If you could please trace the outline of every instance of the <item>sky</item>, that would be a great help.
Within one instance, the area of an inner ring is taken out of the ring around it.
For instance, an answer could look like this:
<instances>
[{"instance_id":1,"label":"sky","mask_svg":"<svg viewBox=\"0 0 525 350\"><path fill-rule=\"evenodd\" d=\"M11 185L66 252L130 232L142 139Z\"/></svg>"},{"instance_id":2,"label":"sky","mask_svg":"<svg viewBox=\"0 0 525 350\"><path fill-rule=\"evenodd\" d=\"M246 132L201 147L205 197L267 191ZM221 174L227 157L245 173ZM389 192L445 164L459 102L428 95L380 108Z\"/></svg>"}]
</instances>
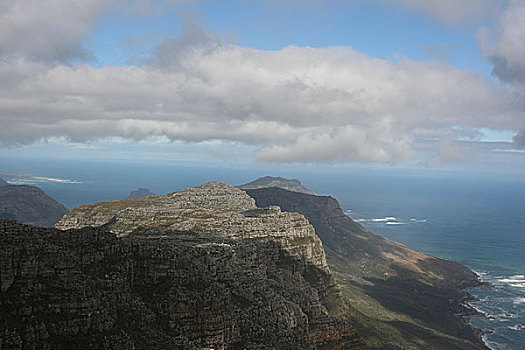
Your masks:
<instances>
[{"instance_id":1,"label":"sky","mask_svg":"<svg viewBox=\"0 0 525 350\"><path fill-rule=\"evenodd\" d=\"M488 171L525 172L525 0L359 0L353 1L331 0L203 1L194 0L3 0L0 4L0 159L49 158L177 162L276 168L287 165L307 165L474 169Z\"/></svg>"}]
</instances>

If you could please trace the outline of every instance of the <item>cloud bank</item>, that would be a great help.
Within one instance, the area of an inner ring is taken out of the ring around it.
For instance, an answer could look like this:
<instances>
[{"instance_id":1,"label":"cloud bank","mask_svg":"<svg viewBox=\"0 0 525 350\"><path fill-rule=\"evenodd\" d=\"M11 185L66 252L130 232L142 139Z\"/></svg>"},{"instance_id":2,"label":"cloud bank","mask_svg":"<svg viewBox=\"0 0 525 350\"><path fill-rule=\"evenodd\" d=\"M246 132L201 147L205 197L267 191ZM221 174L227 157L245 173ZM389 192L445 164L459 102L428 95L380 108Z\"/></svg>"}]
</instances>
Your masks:
<instances>
[{"instance_id":1,"label":"cloud bank","mask_svg":"<svg viewBox=\"0 0 525 350\"><path fill-rule=\"evenodd\" d=\"M53 137L66 137L76 143L116 136L137 140L160 136L191 142L214 140L232 141L257 146L256 160L271 162L373 162L394 163L410 161L413 157L415 141L422 138L446 140L474 135L477 128L520 131L523 127L524 97L520 90L500 86L493 81L471 71L456 69L442 63L405 60L394 62L370 57L347 47L312 48L291 46L277 51L265 51L221 42L201 29L189 27L183 36L166 40L151 59L142 66L106 67L67 64L68 59L85 56L81 44L94 20L106 6L97 0L77 2L62 11L72 16L68 21L79 21L79 25L40 22L18 16L18 2L3 3L2 16L0 31L0 119L0 146L27 144ZM35 46L11 41L28 26L43 35L34 39ZM79 29L57 40L52 36L62 25ZM445 141L441 147L448 158L454 151ZM55 1L45 0L48 6L56 5ZM444 157L433 160L435 164L442 162ZM46 44L38 45L41 38Z\"/></svg>"},{"instance_id":2,"label":"cloud bank","mask_svg":"<svg viewBox=\"0 0 525 350\"><path fill-rule=\"evenodd\" d=\"M466 22L475 22L483 20L495 13L501 5L501 1L495 0L441 0L437 1L421 0L378 0L388 4L400 5L410 9L428 14L449 25L457 25Z\"/></svg>"}]
</instances>

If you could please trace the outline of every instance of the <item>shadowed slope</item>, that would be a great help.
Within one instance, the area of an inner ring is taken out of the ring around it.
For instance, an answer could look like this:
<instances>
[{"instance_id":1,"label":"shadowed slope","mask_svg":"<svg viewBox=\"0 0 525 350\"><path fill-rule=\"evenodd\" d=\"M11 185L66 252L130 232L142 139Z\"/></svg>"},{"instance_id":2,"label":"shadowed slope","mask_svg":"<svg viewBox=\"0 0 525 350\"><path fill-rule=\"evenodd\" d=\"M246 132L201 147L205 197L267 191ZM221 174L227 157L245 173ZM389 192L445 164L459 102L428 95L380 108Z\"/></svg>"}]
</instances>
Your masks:
<instances>
[{"instance_id":1,"label":"shadowed slope","mask_svg":"<svg viewBox=\"0 0 525 350\"><path fill-rule=\"evenodd\" d=\"M17 220L18 222L48 227L54 225L68 210L61 204L46 194L37 187L25 185L10 185L6 186L0 186L0 218Z\"/></svg>"}]
</instances>

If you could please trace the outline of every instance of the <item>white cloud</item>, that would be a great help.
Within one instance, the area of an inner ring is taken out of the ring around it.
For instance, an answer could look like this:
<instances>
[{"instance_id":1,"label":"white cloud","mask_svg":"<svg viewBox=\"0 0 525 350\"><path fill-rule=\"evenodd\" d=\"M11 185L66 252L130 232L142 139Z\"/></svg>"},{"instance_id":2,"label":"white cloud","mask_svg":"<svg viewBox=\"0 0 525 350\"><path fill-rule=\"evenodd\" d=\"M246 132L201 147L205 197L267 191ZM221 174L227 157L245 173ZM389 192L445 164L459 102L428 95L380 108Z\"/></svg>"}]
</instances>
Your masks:
<instances>
[{"instance_id":1,"label":"white cloud","mask_svg":"<svg viewBox=\"0 0 525 350\"><path fill-rule=\"evenodd\" d=\"M151 65L140 67L104 67L55 65L50 66L23 59L4 61L0 68L0 112L3 127L0 131L0 142L4 145L33 142L44 138L64 136L78 142L114 136L140 140L163 135L173 140L196 142L207 140L223 140L255 145L259 148L255 159L279 162L380 162L395 163L411 159L415 140L419 137L445 137L471 135L473 128L487 128L519 131L522 122L523 96L472 72L452 68L442 63L417 62L408 60L396 62L372 58L348 48L325 48L289 47L276 51L266 51L233 45L222 44L197 31L188 35L204 39L167 41L159 50Z\"/></svg>"},{"instance_id":2,"label":"white cloud","mask_svg":"<svg viewBox=\"0 0 525 350\"><path fill-rule=\"evenodd\" d=\"M493 73L499 78L504 81L518 84L525 88L525 0L510 0L509 5L501 15L496 32L486 27L481 28L478 32L478 39L484 52L494 65L494 69Z\"/></svg>"},{"instance_id":3,"label":"white cloud","mask_svg":"<svg viewBox=\"0 0 525 350\"><path fill-rule=\"evenodd\" d=\"M107 7L108 1L102 0L68 0L67 2L59 0L1 0L0 5L0 56L28 57L40 60L51 61L66 61L72 58L90 58L91 54L82 48L83 40L88 38L97 19Z\"/></svg>"},{"instance_id":4,"label":"white cloud","mask_svg":"<svg viewBox=\"0 0 525 350\"><path fill-rule=\"evenodd\" d=\"M496 13L502 2L499 0L416 0L378 0L388 4L401 5L413 10L426 13L449 25L456 25L467 22L471 23L481 21Z\"/></svg>"},{"instance_id":5,"label":"white cloud","mask_svg":"<svg viewBox=\"0 0 525 350\"><path fill-rule=\"evenodd\" d=\"M239 142L257 147L256 160L276 162L379 162L394 163L410 160L414 153L414 142L419 138L447 139L471 136L477 128L520 131L523 127L524 96L518 90L502 87L471 71L455 69L442 63L404 60L396 62L372 58L349 48L338 47L326 48L289 47L276 51L266 51L222 43L201 29L189 26L182 38L166 40L158 49L155 56L142 67L95 67L88 65L69 65L70 59L90 56L82 47L99 16L107 9L128 14L148 14L159 10L159 3L143 0L126 2L95 0L72 1L44 0L9 0L0 4L0 146L10 146L61 137L80 142L110 137L144 140L159 136L190 142L217 140ZM454 21L448 0L434 4L405 0L398 0L405 5ZM492 50L508 58L522 54L504 50L501 44ZM458 16L463 16L471 2L458 6ZM492 3L487 0L478 3L481 10ZM160 5L169 6L185 1L174 0Z\"/></svg>"}]
</instances>

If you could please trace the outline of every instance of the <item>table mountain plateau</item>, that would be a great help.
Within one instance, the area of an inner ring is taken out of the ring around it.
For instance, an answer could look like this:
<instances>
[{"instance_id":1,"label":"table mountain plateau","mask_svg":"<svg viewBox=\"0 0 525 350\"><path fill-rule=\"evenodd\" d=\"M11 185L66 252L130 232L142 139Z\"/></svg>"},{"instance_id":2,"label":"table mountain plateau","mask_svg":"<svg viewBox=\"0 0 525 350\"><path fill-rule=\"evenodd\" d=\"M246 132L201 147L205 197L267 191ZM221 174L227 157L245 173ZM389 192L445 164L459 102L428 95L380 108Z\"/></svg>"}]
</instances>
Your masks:
<instances>
[{"instance_id":1,"label":"table mountain plateau","mask_svg":"<svg viewBox=\"0 0 525 350\"><path fill-rule=\"evenodd\" d=\"M52 226L68 211L64 206L49 196L37 187L25 185L7 185L5 186L0 186L0 219L10 219L17 220L18 222L47 227Z\"/></svg>"}]
</instances>

